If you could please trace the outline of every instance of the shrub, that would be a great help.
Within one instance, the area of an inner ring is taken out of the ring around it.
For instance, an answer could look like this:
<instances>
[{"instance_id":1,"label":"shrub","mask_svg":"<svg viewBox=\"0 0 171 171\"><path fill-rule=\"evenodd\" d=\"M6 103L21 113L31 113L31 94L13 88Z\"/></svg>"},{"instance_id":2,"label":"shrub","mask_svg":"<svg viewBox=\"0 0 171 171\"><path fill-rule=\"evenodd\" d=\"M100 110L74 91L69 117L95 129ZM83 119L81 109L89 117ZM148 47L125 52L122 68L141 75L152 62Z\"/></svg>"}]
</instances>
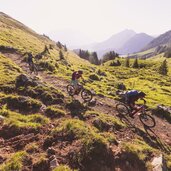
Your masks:
<instances>
[{"instance_id":1,"label":"shrub","mask_svg":"<svg viewBox=\"0 0 171 171\"><path fill-rule=\"evenodd\" d=\"M7 104L8 108L13 109L17 109L24 112L28 112L35 111L33 112L39 111L39 110L42 105L40 101L27 97L21 96L16 96L11 95L7 96L3 98L2 97L2 102Z\"/></svg>"},{"instance_id":2,"label":"shrub","mask_svg":"<svg viewBox=\"0 0 171 171\"><path fill-rule=\"evenodd\" d=\"M165 155L164 157L166 161L166 163L168 170L171 170L171 155Z\"/></svg>"},{"instance_id":3,"label":"shrub","mask_svg":"<svg viewBox=\"0 0 171 171\"><path fill-rule=\"evenodd\" d=\"M23 162L27 155L27 153L23 151L19 152L18 152L12 155L8 160L1 165L0 166L0 170L3 171L15 171L13 170L17 171L21 171L23 167Z\"/></svg>"},{"instance_id":4,"label":"shrub","mask_svg":"<svg viewBox=\"0 0 171 171\"><path fill-rule=\"evenodd\" d=\"M46 70L48 70L52 72L55 71L55 64L52 63L48 61L49 62L45 61L41 61L39 64L39 66L45 69Z\"/></svg>"},{"instance_id":5,"label":"shrub","mask_svg":"<svg viewBox=\"0 0 171 171\"><path fill-rule=\"evenodd\" d=\"M110 129L114 130L118 130L124 128L125 126L121 121L116 118L112 117L114 116L105 115L107 114L98 113L93 111L89 111L83 116L86 117L97 116L95 117L94 117L93 121L93 125L101 131L108 131Z\"/></svg>"},{"instance_id":6,"label":"shrub","mask_svg":"<svg viewBox=\"0 0 171 171\"><path fill-rule=\"evenodd\" d=\"M5 120L7 128L7 129L4 130L4 132L7 131L10 138L10 135L11 133L13 137L16 133L17 134L23 133L24 130L36 130L41 127L41 126L49 123L49 119L46 117L40 114L24 115L8 110L9 115L8 119Z\"/></svg>"},{"instance_id":7,"label":"shrub","mask_svg":"<svg viewBox=\"0 0 171 171\"><path fill-rule=\"evenodd\" d=\"M37 144L35 143L30 143L26 145L25 148L26 152L30 153L37 152L38 152L38 148L39 148Z\"/></svg>"},{"instance_id":8,"label":"shrub","mask_svg":"<svg viewBox=\"0 0 171 171\"><path fill-rule=\"evenodd\" d=\"M54 106L49 106L46 110L45 112L48 117L52 118L56 118L60 117L65 116L65 112L63 110L53 107Z\"/></svg>"},{"instance_id":9,"label":"shrub","mask_svg":"<svg viewBox=\"0 0 171 171\"><path fill-rule=\"evenodd\" d=\"M97 73L99 76L107 76L107 74L99 69L98 68Z\"/></svg>"},{"instance_id":10,"label":"shrub","mask_svg":"<svg viewBox=\"0 0 171 171\"><path fill-rule=\"evenodd\" d=\"M99 81L100 79L96 74L92 74L88 77L92 80Z\"/></svg>"},{"instance_id":11,"label":"shrub","mask_svg":"<svg viewBox=\"0 0 171 171\"><path fill-rule=\"evenodd\" d=\"M122 145L122 150L123 148L125 152L126 150L126 152L131 153L135 155L141 160L144 162L151 158L153 156L153 152L154 152L158 151L154 149L147 144L145 142L138 139L136 139L132 142L134 143L128 142L124 142Z\"/></svg>"},{"instance_id":12,"label":"shrub","mask_svg":"<svg viewBox=\"0 0 171 171\"><path fill-rule=\"evenodd\" d=\"M77 171L75 169L73 170L72 168L72 170L68 167L70 166L64 165L60 165L56 168L52 170L55 171Z\"/></svg>"}]
</instances>

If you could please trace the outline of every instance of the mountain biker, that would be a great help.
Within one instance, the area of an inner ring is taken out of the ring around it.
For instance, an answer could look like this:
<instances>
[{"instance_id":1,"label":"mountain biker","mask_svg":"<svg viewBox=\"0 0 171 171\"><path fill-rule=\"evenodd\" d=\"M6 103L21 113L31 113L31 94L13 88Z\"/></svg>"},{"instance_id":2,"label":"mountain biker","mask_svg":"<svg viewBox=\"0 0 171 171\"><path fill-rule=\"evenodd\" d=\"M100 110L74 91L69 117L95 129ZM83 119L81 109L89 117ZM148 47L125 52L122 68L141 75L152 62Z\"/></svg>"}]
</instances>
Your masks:
<instances>
[{"instance_id":1,"label":"mountain biker","mask_svg":"<svg viewBox=\"0 0 171 171\"><path fill-rule=\"evenodd\" d=\"M139 100L139 99L143 99L146 95L144 92L135 90L131 90L127 92L126 95L126 101L129 106L131 110L131 112L129 116L133 118L134 118L134 115L139 108L136 106L135 102Z\"/></svg>"},{"instance_id":2,"label":"mountain biker","mask_svg":"<svg viewBox=\"0 0 171 171\"><path fill-rule=\"evenodd\" d=\"M78 79L81 78L84 82L83 76L82 78L83 71L81 70L79 70L74 72L73 71L71 83L74 87L75 89L75 93L73 94L76 94L78 89L79 85Z\"/></svg>"},{"instance_id":3,"label":"mountain biker","mask_svg":"<svg viewBox=\"0 0 171 171\"><path fill-rule=\"evenodd\" d=\"M27 61L29 65L29 67L33 67L31 66L35 63L33 61L33 57L32 53L28 53L28 56Z\"/></svg>"}]
</instances>

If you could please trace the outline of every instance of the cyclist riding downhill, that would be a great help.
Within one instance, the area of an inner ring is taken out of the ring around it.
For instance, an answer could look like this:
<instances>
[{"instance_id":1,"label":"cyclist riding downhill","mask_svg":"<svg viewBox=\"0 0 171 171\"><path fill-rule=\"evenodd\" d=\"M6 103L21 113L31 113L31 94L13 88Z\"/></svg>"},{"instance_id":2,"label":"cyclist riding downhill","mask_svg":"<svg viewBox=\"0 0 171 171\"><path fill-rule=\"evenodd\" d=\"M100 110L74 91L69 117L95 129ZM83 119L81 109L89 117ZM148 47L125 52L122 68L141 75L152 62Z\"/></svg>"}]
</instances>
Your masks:
<instances>
[{"instance_id":1,"label":"cyclist riding downhill","mask_svg":"<svg viewBox=\"0 0 171 171\"><path fill-rule=\"evenodd\" d=\"M77 91L79 87L79 83L78 79L81 78L84 82L83 76L82 78L83 71L79 70L74 72L73 72L72 76L71 85L73 85L75 90L74 94L77 94L78 91Z\"/></svg>"},{"instance_id":2,"label":"cyclist riding downhill","mask_svg":"<svg viewBox=\"0 0 171 171\"><path fill-rule=\"evenodd\" d=\"M125 95L126 101L126 102L130 108L131 109L131 113L128 115L132 118L134 118L134 114L136 113L139 108L139 107L136 106L135 102L139 100L140 99L144 100L143 99L145 98L146 94L144 92L135 90L129 90L131 91L127 91Z\"/></svg>"},{"instance_id":3,"label":"cyclist riding downhill","mask_svg":"<svg viewBox=\"0 0 171 171\"><path fill-rule=\"evenodd\" d=\"M31 66L35 63L33 61L33 57L32 53L28 53L28 56L27 61L29 65L29 67L33 67Z\"/></svg>"},{"instance_id":4,"label":"cyclist riding downhill","mask_svg":"<svg viewBox=\"0 0 171 171\"><path fill-rule=\"evenodd\" d=\"M31 74L33 73L37 75L38 75L38 69L34 59L36 58L33 58L33 57L32 53L28 53L28 56L27 61L29 65L29 67Z\"/></svg>"}]
</instances>

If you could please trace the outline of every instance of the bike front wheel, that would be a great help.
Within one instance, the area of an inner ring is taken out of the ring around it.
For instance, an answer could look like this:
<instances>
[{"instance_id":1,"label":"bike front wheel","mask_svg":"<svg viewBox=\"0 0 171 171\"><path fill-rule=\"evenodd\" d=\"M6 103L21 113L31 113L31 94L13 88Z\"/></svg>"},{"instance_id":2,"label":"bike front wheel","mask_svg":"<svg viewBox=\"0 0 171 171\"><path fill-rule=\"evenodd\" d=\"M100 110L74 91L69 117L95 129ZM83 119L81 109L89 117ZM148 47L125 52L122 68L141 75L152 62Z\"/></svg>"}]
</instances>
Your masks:
<instances>
[{"instance_id":1,"label":"bike front wheel","mask_svg":"<svg viewBox=\"0 0 171 171\"><path fill-rule=\"evenodd\" d=\"M70 96L73 96L75 92L75 90L74 86L70 85L67 86L67 91Z\"/></svg>"},{"instance_id":2,"label":"bike front wheel","mask_svg":"<svg viewBox=\"0 0 171 171\"><path fill-rule=\"evenodd\" d=\"M151 128L155 127L156 123L155 120L151 115L144 113L145 114L141 114L140 113L139 118L143 125L147 126L147 127Z\"/></svg>"},{"instance_id":3,"label":"bike front wheel","mask_svg":"<svg viewBox=\"0 0 171 171\"><path fill-rule=\"evenodd\" d=\"M82 97L84 101L89 102L91 101L93 96L90 90L84 89L83 89L81 93L81 97Z\"/></svg>"},{"instance_id":4,"label":"bike front wheel","mask_svg":"<svg viewBox=\"0 0 171 171\"><path fill-rule=\"evenodd\" d=\"M129 107L128 109L127 105L120 103L119 102L116 106L116 109L119 114L124 115L128 115L129 113Z\"/></svg>"}]
</instances>

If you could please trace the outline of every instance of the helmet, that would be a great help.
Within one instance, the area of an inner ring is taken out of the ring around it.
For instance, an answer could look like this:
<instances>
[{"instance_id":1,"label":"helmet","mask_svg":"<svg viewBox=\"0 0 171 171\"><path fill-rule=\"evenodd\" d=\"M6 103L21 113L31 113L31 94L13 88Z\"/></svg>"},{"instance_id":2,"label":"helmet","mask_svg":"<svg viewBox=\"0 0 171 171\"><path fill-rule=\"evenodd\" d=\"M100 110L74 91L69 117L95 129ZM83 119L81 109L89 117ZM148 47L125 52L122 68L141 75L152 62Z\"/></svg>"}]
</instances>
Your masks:
<instances>
[{"instance_id":1,"label":"helmet","mask_svg":"<svg viewBox=\"0 0 171 171\"><path fill-rule=\"evenodd\" d=\"M31 56L32 56L32 52L29 52L28 55Z\"/></svg>"},{"instance_id":2,"label":"helmet","mask_svg":"<svg viewBox=\"0 0 171 171\"><path fill-rule=\"evenodd\" d=\"M79 75L80 74L83 74L83 71L82 70L78 70Z\"/></svg>"},{"instance_id":3,"label":"helmet","mask_svg":"<svg viewBox=\"0 0 171 171\"><path fill-rule=\"evenodd\" d=\"M147 95L143 92L141 90L138 94L139 96L144 97Z\"/></svg>"}]
</instances>

